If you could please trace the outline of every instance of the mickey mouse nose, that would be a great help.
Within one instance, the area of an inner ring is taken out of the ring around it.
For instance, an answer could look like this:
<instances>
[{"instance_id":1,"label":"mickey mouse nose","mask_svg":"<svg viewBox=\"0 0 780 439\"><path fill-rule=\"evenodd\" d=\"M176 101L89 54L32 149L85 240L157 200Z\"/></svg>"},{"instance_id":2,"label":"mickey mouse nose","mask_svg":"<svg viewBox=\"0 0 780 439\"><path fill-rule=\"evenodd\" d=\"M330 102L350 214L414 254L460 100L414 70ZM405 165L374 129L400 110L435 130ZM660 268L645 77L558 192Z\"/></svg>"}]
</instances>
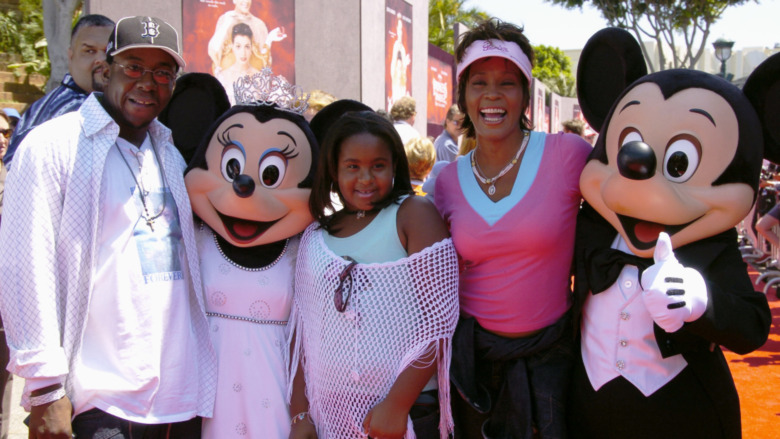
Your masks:
<instances>
[{"instance_id":1,"label":"mickey mouse nose","mask_svg":"<svg viewBox=\"0 0 780 439\"><path fill-rule=\"evenodd\" d=\"M255 184L253 179L249 176L245 174L239 174L234 180L232 184L235 192L238 196L242 198L246 198L250 197L253 193L255 188Z\"/></svg>"},{"instance_id":2,"label":"mickey mouse nose","mask_svg":"<svg viewBox=\"0 0 780 439\"><path fill-rule=\"evenodd\" d=\"M645 143L640 141L630 141L623 145L618 153L617 160L617 166L620 173L623 177L634 180L644 180L653 177L655 173L657 163L655 153L651 147Z\"/></svg>"}]
</instances>

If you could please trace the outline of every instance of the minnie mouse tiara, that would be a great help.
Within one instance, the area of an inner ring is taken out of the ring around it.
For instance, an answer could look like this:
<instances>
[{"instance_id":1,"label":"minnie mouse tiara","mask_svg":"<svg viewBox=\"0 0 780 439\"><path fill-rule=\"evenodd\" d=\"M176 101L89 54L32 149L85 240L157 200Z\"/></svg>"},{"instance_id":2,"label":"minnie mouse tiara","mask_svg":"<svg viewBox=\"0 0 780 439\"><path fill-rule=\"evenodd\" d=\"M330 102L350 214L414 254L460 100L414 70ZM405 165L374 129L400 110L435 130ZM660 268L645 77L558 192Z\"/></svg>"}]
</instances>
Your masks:
<instances>
[{"instance_id":1,"label":"minnie mouse tiara","mask_svg":"<svg viewBox=\"0 0 780 439\"><path fill-rule=\"evenodd\" d=\"M236 105L261 105L270 106L275 104L280 109L302 115L308 107L309 94L303 92L302 87L290 84L283 76L274 76L271 69L267 67L260 72L252 75L240 76L234 83L234 92Z\"/></svg>"}]
</instances>

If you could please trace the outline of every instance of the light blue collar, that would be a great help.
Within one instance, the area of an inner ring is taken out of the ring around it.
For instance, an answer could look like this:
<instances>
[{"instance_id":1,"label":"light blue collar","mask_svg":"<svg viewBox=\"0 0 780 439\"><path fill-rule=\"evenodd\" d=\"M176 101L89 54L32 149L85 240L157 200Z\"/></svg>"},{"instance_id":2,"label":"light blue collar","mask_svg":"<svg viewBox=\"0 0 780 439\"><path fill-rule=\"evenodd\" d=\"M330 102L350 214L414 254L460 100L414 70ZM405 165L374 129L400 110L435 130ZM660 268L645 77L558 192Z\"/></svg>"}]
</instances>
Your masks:
<instances>
[{"instance_id":1,"label":"light blue collar","mask_svg":"<svg viewBox=\"0 0 780 439\"><path fill-rule=\"evenodd\" d=\"M488 225L492 226L510 210L521 201L530 188L536 176L544 153L545 133L531 131L529 141L511 192L508 196L496 202L492 201L481 189L471 167L471 159L474 150L457 161L457 170L458 178L463 195L473 210L482 217Z\"/></svg>"}]
</instances>

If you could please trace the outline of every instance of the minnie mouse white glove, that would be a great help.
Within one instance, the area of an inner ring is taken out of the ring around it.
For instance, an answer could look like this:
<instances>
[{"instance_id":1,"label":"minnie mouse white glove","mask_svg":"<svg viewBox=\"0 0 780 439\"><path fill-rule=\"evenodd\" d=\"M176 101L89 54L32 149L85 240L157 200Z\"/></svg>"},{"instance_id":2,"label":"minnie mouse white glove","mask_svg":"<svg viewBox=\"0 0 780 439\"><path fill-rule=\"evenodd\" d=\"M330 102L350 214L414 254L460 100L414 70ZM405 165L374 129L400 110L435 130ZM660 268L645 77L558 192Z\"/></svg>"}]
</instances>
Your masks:
<instances>
[{"instance_id":1,"label":"minnie mouse white glove","mask_svg":"<svg viewBox=\"0 0 780 439\"><path fill-rule=\"evenodd\" d=\"M699 272L691 268L684 267L679 263L674 255L670 238L665 232L660 232L654 252L654 264L643 272L641 282L644 291L642 297L645 305L656 324L669 333L679 330L685 322L691 322L701 317L707 307L708 299L706 285L703 278Z\"/></svg>"}]
</instances>

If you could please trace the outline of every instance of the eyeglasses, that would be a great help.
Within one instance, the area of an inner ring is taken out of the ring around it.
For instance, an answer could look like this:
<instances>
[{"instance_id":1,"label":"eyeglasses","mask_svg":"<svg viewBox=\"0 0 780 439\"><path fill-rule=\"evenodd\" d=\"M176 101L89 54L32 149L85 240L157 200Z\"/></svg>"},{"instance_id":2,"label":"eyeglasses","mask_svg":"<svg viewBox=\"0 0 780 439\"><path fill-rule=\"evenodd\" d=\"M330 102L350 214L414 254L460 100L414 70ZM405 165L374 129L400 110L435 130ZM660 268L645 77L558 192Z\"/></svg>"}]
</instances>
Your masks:
<instances>
[{"instance_id":1,"label":"eyeglasses","mask_svg":"<svg viewBox=\"0 0 780 439\"><path fill-rule=\"evenodd\" d=\"M12 136L13 130L14 129L9 128L7 129L0 129L0 133L4 138L8 139Z\"/></svg>"},{"instance_id":2,"label":"eyeglasses","mask_svg":"<svg viewBox=\"0 0 780 439\"><path fill-rule=\"evenodd\" d=\"M463 122L463 119L449 119L449 122L453 123L456 126L461 126Z\"/></svg>"},{"instance_id":3,"label":"eyeglasses","mask_svg":"<svg viewBox=\"0 0 780 439\"><path fill-rule=\"evenodd\" d=\"M358 262L348 256L344 258L351 262L343 270L339 276L339 283L334 293L334 304L337 311L343 313L346 309L353 290L353 280L351 274L352 271Z\"/></svg>"},{"instance_id":4,"label":"eyeglasses","mask_svg":"<svg viewBox=\"0 0 780 439\"><path fill-rule=\"evenodd\" d=\"M167 85L175 81L175 73L167 69L161 68L153 70L144 68L144 67L138 64L134 64L124 65L116 62L112 63L115 64L122 68L125 75L133 79L139 79L145 75L148 72L152 73L153 80L160 85Z\"/></svg>"}]
</instances>

